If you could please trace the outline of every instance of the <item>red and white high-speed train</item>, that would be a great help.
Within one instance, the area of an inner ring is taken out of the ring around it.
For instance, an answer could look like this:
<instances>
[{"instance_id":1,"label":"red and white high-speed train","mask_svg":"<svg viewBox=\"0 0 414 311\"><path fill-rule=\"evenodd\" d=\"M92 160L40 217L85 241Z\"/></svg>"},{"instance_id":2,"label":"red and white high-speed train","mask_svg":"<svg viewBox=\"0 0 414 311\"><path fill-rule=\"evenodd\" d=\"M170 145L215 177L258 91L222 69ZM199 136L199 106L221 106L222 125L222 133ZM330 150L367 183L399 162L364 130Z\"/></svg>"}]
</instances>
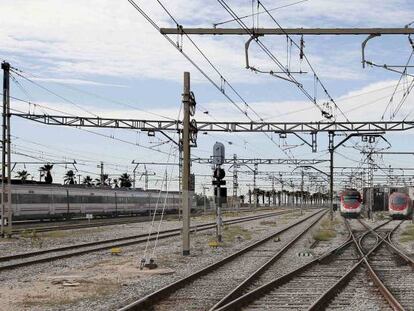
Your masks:
<instances>
[{"instance_id":1,"label":"red and white high-speed train","mask_svg":"<svg viewBox=\"0 0 414 311\"><path fill-rule=\"evenodd\" d=\"M393 192L389 197L388 208L389 214L391 218L396 219L405 219L409 218L412 214L412 201L409 195L405 193L401 192Z\"/></svg>"},{"instance_id":2,"label":"red and white high-speed train","mask_svg":"<svg viewBox=\"0 0 414 311\"><path fill-rule=\"evenodd\" d=\"M356 218L360 216L363 207L362 203L362 199L361 195L359 191L355 189L344 189L340 194L340 211L342 216L352 218Z\"/></svg>"}]
</instances>

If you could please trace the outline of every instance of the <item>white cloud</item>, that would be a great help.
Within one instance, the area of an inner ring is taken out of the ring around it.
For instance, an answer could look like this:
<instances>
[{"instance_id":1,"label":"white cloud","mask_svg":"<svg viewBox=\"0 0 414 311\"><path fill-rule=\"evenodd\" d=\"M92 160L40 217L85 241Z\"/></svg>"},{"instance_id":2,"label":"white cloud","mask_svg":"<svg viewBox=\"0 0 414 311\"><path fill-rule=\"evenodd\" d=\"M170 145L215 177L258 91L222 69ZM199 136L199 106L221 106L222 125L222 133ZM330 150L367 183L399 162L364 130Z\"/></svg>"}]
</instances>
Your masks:
<instances>
[{"instance_id":1,"label":"white cloud","mask_svg":"<svg viewBox=\"0 0 414 311\"><path fill-rule=\"evenodd\" d=\"M48 82L52 82L60 84L81 85L105 86L117 87L122 88L127 87L124 85L112 83L106 83L98 82L90 80L80 79L60 78L42 78L38 77L40 78L31 78L31 80L38 81Z\"/></svg>"},{"instance_id":2,"label":"white cloud","mask_svg":"<svg viewBox=\"0 0 414 311\"><path fill-rule=\"evenodd\" d=\"M77 79L83 79L89 75L105 75L178 80L183 70L192 69L188 62L160 35L133 8L127 1L30 1L15 1L2 3L2 14L9 17L3 20L0 32L1 51L17 55L22 67L38 69L36 63L40 62L44 64L43 71ZM285 26L291 26L290 20L302 26L311 26L316 23L321 27L333 20L339 24L354 23L384 25L395 25L409 19L412 14L403 8L406 2L398 0L384 2L362 1L331 1L313 0L303 4L277 11L277 16ZM230 81L242 82L252 78L244 69L244 38L194 37L209 57L223 70ZM210 26L213 22L228 18L227 13L216 2L175 0L166 2L167 7L179 21L191 26L197 25ZM331 50L332 55L319 57L312 55L312 59L326 78L353 79L361 78L358 74L329 60L336 56ZM161 26L172 26L168 17L154 1L137 1ZM241 14L249 13L249 7L243 2L238 1L229 4ZM183 46L200 64L201 59L186 41ZM271 23L263 17L263 26ZM268 61L260 53L260 59ZM261 82L260 78L250 82ZM195 80L200 79L197 73ZM212 69L206 69L210 74ZM335 74L341 70L341 75Z\"/></svg>"}]
</instances>

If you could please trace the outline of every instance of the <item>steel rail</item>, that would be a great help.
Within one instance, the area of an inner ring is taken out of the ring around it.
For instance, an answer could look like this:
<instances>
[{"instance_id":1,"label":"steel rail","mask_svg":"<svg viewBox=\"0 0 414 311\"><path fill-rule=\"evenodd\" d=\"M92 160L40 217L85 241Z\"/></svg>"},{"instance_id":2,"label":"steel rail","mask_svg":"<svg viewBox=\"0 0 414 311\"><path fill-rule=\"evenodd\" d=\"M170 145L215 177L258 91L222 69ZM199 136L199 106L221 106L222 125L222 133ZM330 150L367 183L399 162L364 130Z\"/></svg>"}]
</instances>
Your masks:
<instances>
[{"instance_id":1,"label":"steel rail","mask_svg":"<svg viewBox=\"0 0 414 311\"><path fill-rule=\"evenodd\" d=\"M215 310L242 295L243 291L256 280L273 264L307 232L317 223L319 222L324 215L324 214L313 222L306 228L298 234L291 240L280 250L274 255L266 262L235 288L218 302L209 310Z\"/></svg>"},{"instance_id":2,"label":"steel rail","mask_svg":"<svg viewBox=\"0 0 414 311\"><path fill-rule=\"evenodd\" d=\"M387 246L391 248L405 261L414 268L414 260L408 256L401 250L395 246L393 242L391 241L391 237L392 235L395 231L403 222L402 220L395 229L395 230L392 231L390 235L386 238L385 239L380 236L378 237L383 240L383 242L387 244ZM374 231L367 225L362 222L360 222L364 225L371 231L375 234L379 235L378 234L378 233Z\"/></svg>"},{"instance_id":3,"label":"steel rail","mask_svg":"<svg viewBox=\"0 0 414 311\"><path fill-rule=\"evenodd\" d=\"M382 281L377 274L370 264L367 258L371 254L384 242L386 242L387 238L398 228L401 223L400 223L388 233L386 239L382 238L378 233L374 232L380 239L380 241L374 249L368 254L363 258L365 265L372 280L376 285L379 290L383 296L387 301L393 310L401 311L405 310L404 308ZM360 223L369 229L372 233L373 232L371 228L362 222Z\"/></svg>"},{"instance_id":4,"label":"steel rail","mask_svg":"<svg viewBox=\"0 0 414 311\"><path fill-rule=\"evenodd\" d=\"M40 222L35 222L31 221L26 223L19 221L13 224L13 229L12 234L20 234L24 232L31 232L29 231L42 232L69 230L80 229L97 227L133 223L139 223L148 222L148 215L143 216L119 216L115 218L105 218L97 219L97 218L89 223L86 219L71 219L66 221L56 222L46 222L55 224L51 226L44 225ZM178 218L178 213L168 214L164 215L164 220ZM210 212L203 214L195 212L190 215L193 217L216 214L214 212ZM251 212L251 209L239 209L238 212ZM222 213L233 212L234 210L225 209ZM269 208L258 208L257 211L265 210L269 210ZM159 219L159 214L157 213L156 219ZM74 222L76 223L69 223Z\"/></svg>"},{"instance_id":5,"label":"steel rail","mask_svg":"<svg viewBox=\"0 0 414 311\"><path fill-rule=\"evenodd\" d=\"M367 265L367 261L366 258L379 247L384 241L378 234L377 241L375 245L365 254L363 251L362 242L364 238L376 230L392 221L390 220L373 229L362 224L368 230L360 236L358 240L356 238L354 234L350 231L352 235L352 239L360 254L362 258L350 269L334 284L321 295L308 309L308 311L315 311L325 309L329 303L340 290L345 287L357 271L363 264ZM379 284L375 274L371 274L369 264L367 267L371 277L375 284ZM391 297L389 297L389 301L386 297L387 302L396 306L398 305L398 302L393 301ZM347 221L345 223L348 229L348 230L352 230ZM383 296L388 295L387 291L381 292ZM397 226L392 230L396 230Z\"/></svg>"},{"instance_id":6,"label":"steel rail","mask_svg":"<svg viewBox=\"0 0 414 311\"><path fill-rule=\"evenodd\" d=\"M316 212L282 229L277 231L258 241L245 247L239 251L235 252L228 256L199 270L192 274L168 285L150 294L119 309L118 311L123 311L142 310L149 307L157 301L177 290L196 279L214 270L235 259L239 256L259 246L286 231L323 212L322 217L327 211L323 209Z\"/></svg>"},{"instance_id":7,"label":"steel rail","mask_svg":"<svg viewBox=\"0 0 414 311\"><path fill-rule=\"evenodd\" d=\"M356 239L354 241L354 237L350 228L348 228L349 233L346 241L337 247L329 251L310 262L305 264L298 268L291 271L284 275L261 286L243 295L223 306L215 310L218 311L239 310L240 308L262 296L265 295L272 290L288 282L293 279L299 274L307 270L324 261L329 260L332 256L336 255L342 251L342 250L351 245L356 245L357 249L358 248ZM376 227L375 230L387 224L387 222Z\"/></svg>"},{"instance_id":8,"label":"steel rail","mask_svg":"<svg viewBox=\"0 0 414 311\"><path fill-rule=\"evenodd\" d=\"M153 240L157 238L156 234L151 235L148 239L148 234L142 234L138 235L123 237L79 244L47 249L33 252L22 253L0 257L0 262L4 262L39 256L45 254L49 254L74 250L73 252L68 253L51 255L47 257L39 258L34 258L28 261L7 264L0 266L0 271L6 270L29 265L46 262L69 257L82 255L88 253L99 251L115 247L126 246L143 243L148 240ZM275 212L260 215L248 216L225 221L222 223L229 225L276 216L277 216L294 212L294 210ZM159 239L162 239L181 235L181 228L177 228L175 229L169 229L160 232ZM215 228L216 224L211 222L209 223L191 227L191 232L203 231Z\"/></svg>"}]
</instances>

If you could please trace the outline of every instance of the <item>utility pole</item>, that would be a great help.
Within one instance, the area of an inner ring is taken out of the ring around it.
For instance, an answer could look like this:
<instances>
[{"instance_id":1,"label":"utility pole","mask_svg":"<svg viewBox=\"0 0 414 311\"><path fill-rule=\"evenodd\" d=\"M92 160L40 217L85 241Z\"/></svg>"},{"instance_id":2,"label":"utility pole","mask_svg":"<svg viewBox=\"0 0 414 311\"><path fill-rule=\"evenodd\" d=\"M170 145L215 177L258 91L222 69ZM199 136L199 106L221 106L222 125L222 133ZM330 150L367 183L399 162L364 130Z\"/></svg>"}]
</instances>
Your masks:
<instances>
[{"instance_id":1,"label":"utility pole","mask_svg":"<svg viewBox=\"0 0 414 311\"><path fill-rule=\"evenodd\" d=\"M137 163L134 168L133 171L133 188L135 191L136 187L136 171L138 167L139 163ZM134 161L131 162L134 164Z\"/></svg>"},{"instance_id":2,"label":"utility pole","mask_svg":"<svg viewBox=\"0 0 414 311\"><path fill-rule=\"evenodd\" d=\"M233 198L232 203L233 201L233 207L236 209L238 209L239 205L238 194L238 168L239 164L237 162L237 156L235 153L233 156L234 165L233 163Z\"/></svg>"},{"instance_id":3,"label":"utility pole","mask_svg":"<svg viewBox=\"0 0 414 311\"><path fill-rule=\"evenodd\" d=\"M300 205L301 215L303 215L303 211L304 197L304 172L305 171L301 170L301 201Z\"/></svg>"},{"instance_id":4,"label":"utility pole","mask_svg":"<svg viewBox=\"0 0 414 311\"><path fill-rule=\"evenodd\" d=\"M258 164L256 163L254 163L253 178L253 191L254 203L254 207L257 208L258 193L258 189L256 187L256 178L258 171Z\"/></svg>"},{"instance_id":5,"label":"utility pole","mask_svg":"<svg viewBox=\"0 0 414 311\"><path fill-rule=\"evenodd\" d=\"M3 71L3 117L2 140L2 195L1 218L1 235L3 238L6 234L9 236L11 235L12 225L11 183L11 161L10 120L10 64L6 62L2 62L1 68ZM4 229L6 225L7 230Z\"/></svg>"},{"instance_id":6,"label":"utility pole","mask_svg":"<svg viewBox=\"0 0 414 311\"><path fill-rule=\"evenodd\" d=\"M204 214L206 214L207 204L206 190L207 190L210 188L204 185L202 186L203 194L203 210Z\"/></svg>"},{"instance_id":7,"label":"utility pole","mask_svg":"<svg viewBox=\"0 0 414 311\"><path fill-rule=\"evenodd\" d=\"M144 167L144 190L146 190L147 192L148 188L148 171L145 165Z\"/></svg>"},{"instance_id":8,"label":"utility pole","mask_svg":"<svg viewBox=\"0 0 414 311\"><path fill-rule=\"evenodd\" d=\"M182 99L184 110L183 120L182 143L183 158L182 171L182 201L183 231L182 230L183 238L183 243L182 248L183 255L190 255L190 201L189 190L190 168L190 72L184 72L184 84L183 95Z\"/></svg>"},{"instance_id":9,"label":"utility pole","mask_svg":"<svg viewBox=\"0 0 414 311\"><path fill-rule=\"evenodd\" d=\"M178 150L179 151L178 156L178 162L179 168L178 172L179 186L179 191L181 191L181 201L178 210L178 219L181 220L182 208L182 183L183 165L183 148L182 137L183 136L179 135L179 139Z\"/></svg>"},{"instance_id":10,"label":"utility pole","mask_svg":"<svg viewBox=\"0 0 414 311\"><path fill-rule=\"evenodd\" d=\"M100 187L103 188L104 186L104 164L102 160L100 163L100 165L98 165L98 168L100 168L100 184L101 182Z\"/></svg>"},{"instance_id":11,"label":"utility pole","mask_svg":"<svg viewBox=\"0 0 414 311\"><path fill-rule=\"evenodd\" d=\"M334 167L333 163L334 159L334 150L335 152L334 139L335 133L331 131L329 133L329 145L328 147L330 155L330 172L329 176L330 184L330 190L329 194L330 202L330 209L329 211L330 215L330 219L333 220L333 196L334 198L333 189L333 177L334 171L333 173Z\"/></svg>"},{"instance_id":12,"label":"utility pole","mask_svg":"<svg viewBox=\"0 0 414 311\"><path fill-rule=\"evenodd\" d=\"M280 198L282 202L279 202L279 205L284 205L285 200L284 197L284 182L282 178L282 174L281 173L279 174L281 186L281 194ZM281 203L283 204L280 204Z\"/></svg>"},{"instance_id":13,"label":"utility pole","mask_svg":"<svg viewBox=\"0 0 414 311\"><path fill-rule=\"evenodd\" d=\"M272 198L273 206L275 206L276 205L275 200L275 176L273 175L271 176L272 180Z\"/></svg>"}]
</instances>

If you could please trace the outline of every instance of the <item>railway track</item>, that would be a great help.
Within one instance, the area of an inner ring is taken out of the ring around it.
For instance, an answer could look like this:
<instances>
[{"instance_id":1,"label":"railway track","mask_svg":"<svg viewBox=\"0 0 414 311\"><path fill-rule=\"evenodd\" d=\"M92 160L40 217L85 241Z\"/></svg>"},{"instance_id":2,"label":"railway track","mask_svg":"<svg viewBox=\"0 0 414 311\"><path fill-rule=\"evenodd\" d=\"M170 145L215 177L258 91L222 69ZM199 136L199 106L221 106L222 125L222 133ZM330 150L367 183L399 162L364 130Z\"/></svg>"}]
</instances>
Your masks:
<instances>
[{"instance_id":1,"label":"railway track","mask_svg":"<svg viewBox=\"0 0 414 311\"><path fill-rule=\"evenodd\" d=\"M122 216L114 218L100 218L89 220L82 218L74 220L73 219L65 221L49 221L45 222L35 221L18 221L13 224L12 234L14 235L29 232L44 232L79 229L125 224L146 222L152 220L152 215L148 215L144 216ZM164 219L178 219L178 214L168 214L164 215ZM237 212L251 212L251 209L242 209ZM191 216L198 216L203 215L200 213L192 213ZM212 215L213 212L205 214L206 215ZM263 210L265 209L257 209L257 211ZM230 212L225 210L223 213ZM158 215L155 219L159 219Z\"/></svg>"},{"instance_id":2,"label":"railway track","mask_svg":"<svg viewBox=\"0 0 414 311\"><path fill-rule=\"evenodd\" d=\"M72 245L35 251L0 257L0 271L2 271L24 266L51 261L59 259L82 255L88 253L104 250L114 247L119 247L143 243L148 240L154 240L158 234L154 233L148 239L148 234L143 234L111 239ZM293 212L293 210L289 210L287 211L283 211L243 217L225 221L222 223L226 225L231 225L249 221L287 214ZM181 233L181 228L173 229L160 231L158 238L162 239L175 236L179 236ZM191 227L192 232L198 231L203 231L215 228L215 223L208 223Z\"/></svg>"},{"instance_id":3,"label":"railway track","mask_svg":"<svg viewBox=\"0 0 414 311\"><path fill-rule=\"evenodd\" d=\"M303 218L295 223L282 229L277 231L261 240L250 245L215 263L192 274L124 307L119 310L166 310L179 308L181 310L203 310L213 308L228 298L225 293L238 294L241 288L252 284L254 278L245 279L252 272L258 275L271 266L302 236L324 216L323 211L319 211L310 216ZM274 241L274 237L281 237L282 241L289 241L281 245ZM292 232L293 227L299 229L299 233Z\"/></svg>"},{"instance_id":4,"label":"railway track","mask_svg":"<svg viewBox=\"0 0 414 311\"><path fill-rule=\"evenodd\" d=\"M383 291L390 303L393 309L398 310L414 310L414 275L413 271L414 265L414 261L395 246L392 240L392 235L396 229L402 222L400 222L394 229L384 234L375 233L382 242L378 247L374 249L367 259L372 270L383 285L380 290Z\"/></svg>"},{"instance_id":5,"label":"railway track","mask_svg":"<svg viewBox=\"0 0 414 311\"><path fill-rule=\"evenodd\" d=\"M365 239L381 227L386 225L390 222L386 222L373 230L367 229L362 233L355 234L349 225L347 226L349 233L349 238L346 242L322 256L282 276L268 282L231 301L216 310L260 310L264 309L279 310L320 310L325 309L330 305L331 310L343 307L344 300L339 299L334 303L330 304L338 294L342 292L347 285L352 280L357 280L356 276L365 276L364 272L362 268L366 262L365 254L368 256L373 250L381 245L383 240L382 237ZM380 309L387 306L388 299L379 296L375 299L381 299ZM363 251L360 242L364 241L365 248L374 247L366 254ZM361 279L366 281L366 276ZM344 294L343 297L348 298Z\"/></svg>"}]
</instances>

